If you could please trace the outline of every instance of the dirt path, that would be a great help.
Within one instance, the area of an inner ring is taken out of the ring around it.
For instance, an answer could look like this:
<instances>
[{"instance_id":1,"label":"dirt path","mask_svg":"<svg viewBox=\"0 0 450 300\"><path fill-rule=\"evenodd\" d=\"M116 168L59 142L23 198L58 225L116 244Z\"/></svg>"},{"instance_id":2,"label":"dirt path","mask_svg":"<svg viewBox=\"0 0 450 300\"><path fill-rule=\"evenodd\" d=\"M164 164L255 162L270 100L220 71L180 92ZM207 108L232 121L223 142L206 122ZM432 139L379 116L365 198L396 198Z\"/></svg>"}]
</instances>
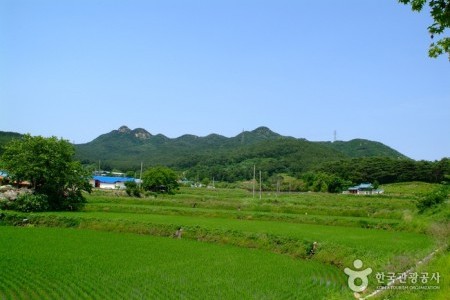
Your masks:
<instances>
[{"instance_id":1,"label":"dirt path","mask_svg":"<svg viewBox=\"0 0 450 300\"><path fill-rule=\"evenodd\" d=\"M408 276L409 274L414 272L418 267L429 262L437 253L443 249L445 249L445 247L441 247L441 248L435 250L421 260L417 262L415 266L409 269L402 273L392 281L391 281L386 285L386 289L378 289L366 296L359 299L368 299L378 295L387 290L390 286L394 285L404 278Z\"/></svg>"}]
</instances>

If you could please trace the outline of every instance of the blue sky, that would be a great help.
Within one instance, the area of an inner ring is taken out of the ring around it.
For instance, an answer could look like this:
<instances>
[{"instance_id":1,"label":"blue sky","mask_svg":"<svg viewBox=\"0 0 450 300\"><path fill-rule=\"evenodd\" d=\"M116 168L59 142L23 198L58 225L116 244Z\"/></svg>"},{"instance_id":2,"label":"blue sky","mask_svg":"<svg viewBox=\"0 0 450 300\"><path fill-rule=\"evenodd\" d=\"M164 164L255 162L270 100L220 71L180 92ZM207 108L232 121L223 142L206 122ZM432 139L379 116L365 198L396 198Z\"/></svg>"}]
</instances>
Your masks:
<instances>
[{"instance_id":1,"label":"blue sky","mask_svg":"<svg viewBox=\"0 0 450 300\"><path fill-rule=\"evenodd\" d=\"M450 156L450 64L447 58L429 59L426 52L431 41L426 28L433 22L427 12L416 13L394 0L299 1L223 0L161 1L137 0L0 0L0 130L62 137L81 144L123 125L133 128L143 127L153 134L162 133L170 137L176 137L186 133L202 136L214 133L230 136L264 125L281 134L315 141L332 140L335 129L339 140L363 138L382 142L415 159L435 160Z\"/></svg>"}]
</instances>

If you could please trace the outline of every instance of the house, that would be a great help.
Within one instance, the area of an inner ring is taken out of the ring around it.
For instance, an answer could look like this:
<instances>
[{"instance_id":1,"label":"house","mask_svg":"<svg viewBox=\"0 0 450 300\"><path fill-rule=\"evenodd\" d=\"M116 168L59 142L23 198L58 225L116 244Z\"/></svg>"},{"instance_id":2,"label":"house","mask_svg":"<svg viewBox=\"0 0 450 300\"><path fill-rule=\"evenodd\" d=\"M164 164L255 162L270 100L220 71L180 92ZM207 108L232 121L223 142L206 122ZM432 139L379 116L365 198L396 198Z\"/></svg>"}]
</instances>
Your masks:
<instances>
[{"instance_id":1,"label":"house","mask_svg":"<svg viewBox=\"0 0 450 300\"><path fill-rule=\"evenodd\" d=\"M8 184L15 185L15 186L20 188L24 187L28 188L31 187L31 183L28 181L21 181L19 182L10 180L9 175L6 171L1 171L0 169L0 185Z\"/></svg>"},{"instance_id":2,"label":"house","mask_svg":"<svg viewBox=\"0 0 450 300\"><path fill-rule=\"evenodd\" d=\"M135 178L125 177L120 177L100 176L93 176L93 177L91 181L91 185L96 188L105 189L125 189L125 182L135 182Z\"/></svg>"},{"instance_id":3,"label":"house","mask_svg":"<svg viewBox=\"0 0 450 300\"><path fill-rule=\"evenodd\" d=\"M375 189L373 185L370 183L362 183L358 185L348 188L348 192L347 193L351 194L366 195L379 194L383 193L383 190L377 189Z\"/></svg>"},{"instance_id":4,"label":"house","mask_svg":"<svg viewBox=\"0 0 450 300\"><path fill-rule=\"evenodd\" d=\"M4 178L8 177L8 175L5 171L1 171L0 169L0 184L2 184Z\"/></svg>"}]
</instances>

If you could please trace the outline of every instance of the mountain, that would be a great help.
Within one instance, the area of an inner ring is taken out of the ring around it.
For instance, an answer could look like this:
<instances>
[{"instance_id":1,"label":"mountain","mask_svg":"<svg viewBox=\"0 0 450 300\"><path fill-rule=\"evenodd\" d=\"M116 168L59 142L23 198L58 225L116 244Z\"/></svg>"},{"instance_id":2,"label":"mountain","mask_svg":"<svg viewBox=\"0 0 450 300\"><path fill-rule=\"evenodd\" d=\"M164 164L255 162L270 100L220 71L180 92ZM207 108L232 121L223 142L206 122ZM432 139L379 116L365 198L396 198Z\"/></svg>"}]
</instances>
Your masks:
<instances>
[{"instance_id":1,"label":"mountain","mask_svg":"<svg viewBox=\"0 0 450 300\"><path fill-rule=\"evenodd\" d=\"M349 158L382 156L396 158L405 156L382 143L359 139L346 142L311 142L306 140L283 136L270 130L266 127L259 127L251 131L244 131L234 137L229 138L218 134L212 134L202 137L188 134L172 139L160 134L153 135L144 129L140 128L132 130L126 126L122 126L117 130L101 135L89 143L75 145L77 158L85 163L96 163L100 161L105 168L115 168L124 170L137 169L143 161L147 166L162 164L178 169L222 169L227 168L235 170L241 168L247 170L248 166L256 163L267 165L268 172L279 172L283 171L302 172L324 161L337 160Z\"/></svg>"},{"instance_id":2,"label":"mountain","mask_svg":"<svg viewBox=\"0 0 450 300\"><path fill-rule=\"evenodd\" d=\"M131 165L136 166L142 161L152 165L157 164L176 165L178 160L183 160L185 157L195 155L217 153L244 145L248 146L263 141L276 139L282 137L266 127L260 127L252 131L245 131L233 138L229 138L216 134L211 134L205 137L187 134L177 138L171 139L161 134L152 135L143 129L138 129L132 130L125 126L121 126L118 130L114 130L106 134L101 135L89 143L75 145L77 158L85 162L94 162L100 160L107 164L117 168Z\"/></svg>"},{"instance_id":3,"label":"mountain","mask_svg":"<svg viewBox=\"0 0 450 300\"><path fill-rule=\"evenodd\" d=\"M0 131L0 156L3 152L3 146L9 142L13 139L21 138L22 136L22 134L13 132L6 132Z\"/></svg>"},{"instance_id":4,"label":"mountain","mask_svg":"<svg viewBox=\"0 0 450 300\"><path fill-rule=\"evenodd\" d=\"M328 142L321 142L321 144L330 148L338 151L345 154L350 157L355 158L380 156L384 157L401 158L407 158L406 156L395 150L379 142L372 141L363 139L354 139L347 142L342 141Z\"/></svg>"},{"instance_id":5,"label":"mountain","mask_svg":"<svg viewBox=\"0 0 450 300\"><path fill-rule=\"evenodd\" d=\"M265 127L259 127L251 131L245 131L235 136L230 138L217 134L212 134L202 137L190 134L186 134L176 138L169 138L161 134L153 134L142 128L132 130L125 125L120 128L99 136L95 139L88 143L75 145L76 158L85 164L97 165L100 160L102 169L138 170L142 161L146 166L159 165L165 165L180 170L186 171L191 176L196 176L201 178L211 175L217 179L231 181L251 178L254 164L261 169L265 177L280 173L298 174L311 170L324 163L346 160L353 158L380 157L408 159L397 151L381 143L362 139L356 139L346 142L342 141L330 142L314 142L280 135ZM3 145L14 138L20 138L22 134L0 131L0 154Z\"/></svg>"},{"instance_id":6,"label":"mountain","mask_svg":"<svg viewBox=\"0 0 450 300\"><path fill-rule=\"evenodd\" d=\"M146 168L156 165L165 165L182 172L183 176L191 180L209 181L211 179L229 184L237 181L247 181L253 179L255 166L262 177L264 184L273 185L279 183L280 176L289 175L303 180L299 189L324 188L323 183L328 191L347 182L372 182L377 181L382 184L386 183L410 181L441 182L447 179L450 173L450 160L446 158L433 162L412 160L393 149L381 143L362 139L356 139L346 142L342 141L330 142L314 142L280 135L265 127L259 127L252 131L244 131L234 137L229 138L214 133L204 137L187 134L173 139L160 134L154 135L141 128L132 130L125 125L116 130L101 135L89 143L74 145L77 159L91 167L97 167L100 160L102 170L118 169L124 171L139 170L142 161ZM15 138L21 138L21 133L0 132L0 155L5 144Z\"/></svg>"}]
</instances>

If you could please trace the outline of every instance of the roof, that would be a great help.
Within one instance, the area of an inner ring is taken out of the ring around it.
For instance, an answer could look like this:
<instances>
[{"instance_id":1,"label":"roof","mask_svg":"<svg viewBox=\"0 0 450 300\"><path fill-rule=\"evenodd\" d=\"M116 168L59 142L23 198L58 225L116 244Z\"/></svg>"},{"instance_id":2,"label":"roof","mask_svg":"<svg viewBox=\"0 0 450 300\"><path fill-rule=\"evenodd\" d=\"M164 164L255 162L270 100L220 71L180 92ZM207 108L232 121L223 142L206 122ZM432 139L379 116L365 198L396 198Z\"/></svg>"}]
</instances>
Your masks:
<instances>
[{"instance_id":1,"label":"roof","mask_svg":"<svg viewBox=\"0 0 450 300\"><path fill-rule=\"evenodd\" d=\"M93 176L93 178L95 181L99 181L103 183L108 183L125 182L132 182L136 180L134 178L126 177L119 177L101 176Z\"/></svg>"},{"instance_id":2,"label":"roof","mask_svg":"<svg viewBox=\"0 0 450 300\"><path fill-rule=\"evenodd\" d=\"M361 183L360 185L348 188L350 189L348 190L357 190L372 189L374 188L372 184L370 183Z\"/></svg>"}]
</instances>

